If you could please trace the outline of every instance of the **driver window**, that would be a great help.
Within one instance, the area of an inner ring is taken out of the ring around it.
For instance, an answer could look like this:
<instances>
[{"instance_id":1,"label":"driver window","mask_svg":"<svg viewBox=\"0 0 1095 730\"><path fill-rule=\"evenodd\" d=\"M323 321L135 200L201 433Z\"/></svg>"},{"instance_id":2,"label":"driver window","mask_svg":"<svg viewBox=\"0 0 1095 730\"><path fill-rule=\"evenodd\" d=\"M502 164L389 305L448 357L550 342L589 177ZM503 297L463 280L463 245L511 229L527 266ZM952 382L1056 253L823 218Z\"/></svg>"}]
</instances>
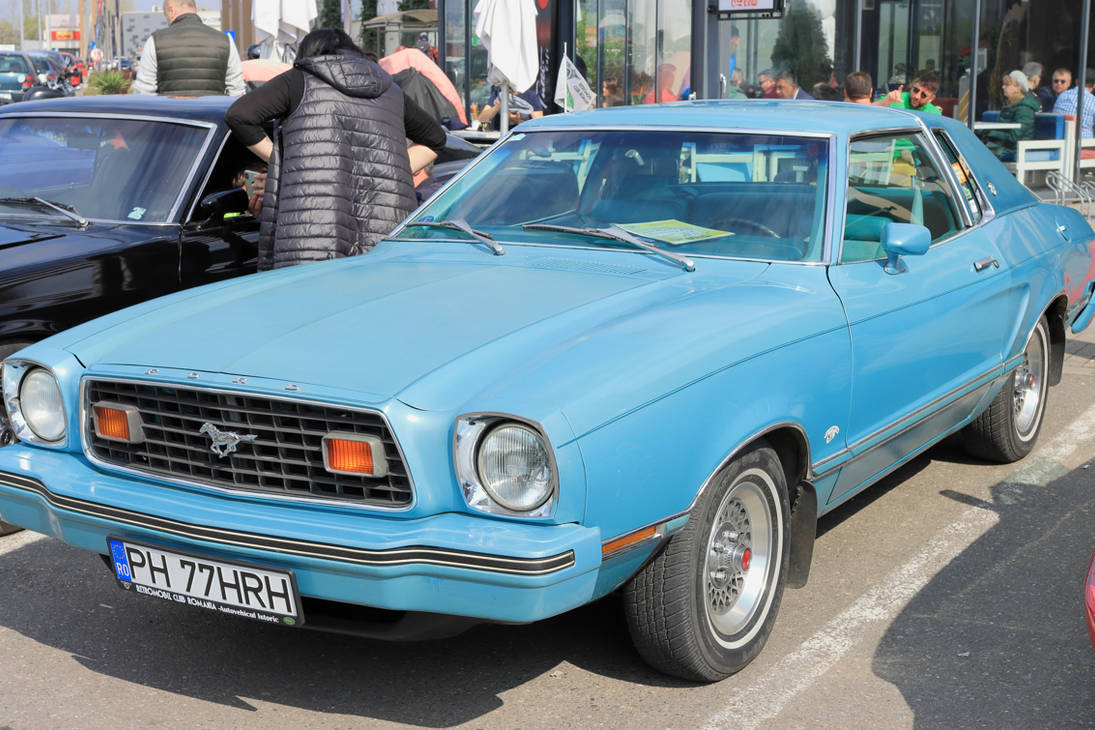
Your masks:
<instances>
[{"instance_id":1,"label":"driver window","mask_svg":"<svg viewBox=\"0 0 1095 730\"><path fill-rule=\"evenodd\" d=\"M886 258L881 244L882 232L888 222L910 223L924 225L929 229L933 243L951 235L961 228L961 222L947 186L921 135L903 134L854 139L849 146L847 204L841 261L845 263Z\"/></svg>"},{"instance_id":2,"label":"driver window","mask_svg":"<svg viewBox=\"0 0 1095 730\"><path fill-rule=\"evenodd\" d=\"M229 191L235 188L243 189L245 184L244 171L266 172L266 164L238 141L234 136L230 135L207 180L196 199L196 203L200 203L205 197L213 193ZM239 215L249 214L245 206L238 211L233 211Z\"/></svg>"}]
</instances>

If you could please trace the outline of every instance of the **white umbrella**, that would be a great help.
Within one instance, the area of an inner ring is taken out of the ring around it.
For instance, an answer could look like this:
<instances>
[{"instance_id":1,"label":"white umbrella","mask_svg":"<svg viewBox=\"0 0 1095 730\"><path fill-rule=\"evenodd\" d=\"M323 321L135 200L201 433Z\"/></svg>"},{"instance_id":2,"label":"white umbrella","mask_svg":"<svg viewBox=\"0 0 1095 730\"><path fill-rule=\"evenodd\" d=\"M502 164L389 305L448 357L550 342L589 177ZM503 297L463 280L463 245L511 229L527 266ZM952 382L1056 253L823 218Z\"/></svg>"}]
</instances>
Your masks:
<instances>
[{"instance_id":1,"label":"white umbrella","mask_svg":"<svg viewBox=\"0 0 1095 730\"><path fill-rule=\"evenodd\" d=\"M474 23L475 33L488 53L488 83L502 87L501 131L507 131L509 122L508 107L509 89L522 93L535 83L538 72L538 56L536 30L536 13L535 0L478 0L474 12Z\"/></svg>"},{"instance_id":2,"label":"white umbrella","mask_svg":"<svg viewBox=\"0 0 1095 730\"><path fill-rule=\"evenodd\" d=\"M290 63L295 59L298 42L311 30L312 23L318 14L316 3L312 0L252 0L252 21L254 25L256 42L262 45L260 57Z\"/></svg>"}]
</instances>

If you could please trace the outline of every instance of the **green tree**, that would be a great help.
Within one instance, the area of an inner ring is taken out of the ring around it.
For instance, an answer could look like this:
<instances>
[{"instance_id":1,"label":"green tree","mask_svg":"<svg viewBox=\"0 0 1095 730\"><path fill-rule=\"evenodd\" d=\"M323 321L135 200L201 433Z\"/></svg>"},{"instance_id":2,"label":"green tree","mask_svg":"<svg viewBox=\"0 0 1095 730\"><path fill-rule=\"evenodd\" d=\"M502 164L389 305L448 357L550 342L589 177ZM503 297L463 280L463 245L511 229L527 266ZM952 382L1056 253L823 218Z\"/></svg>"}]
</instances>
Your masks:
<instances>
[{"instance_id":1,"label":"green tree","mask_svg":"<svg viewBox=\"0 0 1095 730\"><path fill-rule=\"evenodd\" d=\"M772 53L772 61L777 67L789 70L794 74L799 86L807 90L815 83L828 81L832 70L832 62L828 55L828 47L822 28L821 18L817 10L800 0L791 4L784 14Z\"/></svg>"},{"instance_id":2,"label":"green tree","mask_svg":"<svg viewBox=\"0 0 1095 730\"><path fill-rule=\"evenodd\" d=\"M343 28L343 21L341 13L341 4L340 0L324 0L319 18L319 27L326 28Z\"/></svg>"},{"instance_id":3,"label":"green tree","mask_svg":"<svg viewBox=\"0 0 1095 730\"><path fill-rule=\"evenodd\" d=\"M429 0L401 0L398 10L403 11L419 9L429 9Z\"/></svg>"},{"instance_id":4,"label":"green tree","mask_svg":"<svg viewBox=\"0 0 1095 730\"><path fill-rule=\"evenodd\" d=\"M360 18L362 23L360 42L362 48L367 51L371 51L380 55L380 31L377 29L367 29L363 24L367 21L377 17L378 5L378 0L363 0Z\"/></svg>"},{"instance_id":5,"label":"green tree","mask_svg":"<svg viewBox=\"0 0 1095 730\"><path fill-rule=\"evenodd\" d=\"M18 44L19 40L19 34L13 23L7 20L0 20L0 44Z\"/></svg>"}]
</instances>

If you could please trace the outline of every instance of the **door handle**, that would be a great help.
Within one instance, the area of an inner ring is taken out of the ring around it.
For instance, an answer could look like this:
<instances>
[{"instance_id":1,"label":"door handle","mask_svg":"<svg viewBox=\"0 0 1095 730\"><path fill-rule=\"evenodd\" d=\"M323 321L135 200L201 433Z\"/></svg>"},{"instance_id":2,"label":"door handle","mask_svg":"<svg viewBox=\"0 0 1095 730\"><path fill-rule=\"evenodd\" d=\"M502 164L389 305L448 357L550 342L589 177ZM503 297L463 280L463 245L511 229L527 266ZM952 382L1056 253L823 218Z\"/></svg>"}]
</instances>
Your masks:
<instances>
[{"instance_id":1,"label":"door handle","mask_svg":"<svg viewBox=\"0 0 1095 730\"><path fill-rule=\"evenodd\" d=\"M974 267L976 272L979 272L991 266L998 268L1000 267L999 263L995 258L987 257L974 262Z\"/></svg>"}]
</instances>

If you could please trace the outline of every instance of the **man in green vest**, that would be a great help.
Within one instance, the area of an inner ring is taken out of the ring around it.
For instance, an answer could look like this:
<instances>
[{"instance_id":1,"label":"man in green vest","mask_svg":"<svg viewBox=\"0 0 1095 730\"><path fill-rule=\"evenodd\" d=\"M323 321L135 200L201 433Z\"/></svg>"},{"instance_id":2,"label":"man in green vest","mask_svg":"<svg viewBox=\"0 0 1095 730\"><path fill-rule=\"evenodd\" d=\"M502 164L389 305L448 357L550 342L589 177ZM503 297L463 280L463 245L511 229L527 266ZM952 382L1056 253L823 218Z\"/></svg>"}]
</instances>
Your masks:
<instances>
[{"instance_id":1,"label":"man in green vest","mask_svg":"<svg viewBox=\"0 0 1095 730\"><path fill-rule=\"evenodd\" d=\"M206 26L198 15L195 0L164 0L163 11L169 26L152 34L144 44L136 78L132 86L133 93L157 94L175 96L229 95L238 96L245 92L240 59L237 49L229 36Z\"/></svg>"},{"instance_id":2,"label":"man in green vest","mask_svg":"<svg viewBox=\"0 0 1095 730\"><path fill-rule=\"evenodd\" d=\"M942 110L932 103L939 89L939 80L935 74L929 72L921 75L914 79L907 92L903 91L904 85L891 92L873 103L876 105L912 110L942 115Z\"/></svg>"}]
</instances>

